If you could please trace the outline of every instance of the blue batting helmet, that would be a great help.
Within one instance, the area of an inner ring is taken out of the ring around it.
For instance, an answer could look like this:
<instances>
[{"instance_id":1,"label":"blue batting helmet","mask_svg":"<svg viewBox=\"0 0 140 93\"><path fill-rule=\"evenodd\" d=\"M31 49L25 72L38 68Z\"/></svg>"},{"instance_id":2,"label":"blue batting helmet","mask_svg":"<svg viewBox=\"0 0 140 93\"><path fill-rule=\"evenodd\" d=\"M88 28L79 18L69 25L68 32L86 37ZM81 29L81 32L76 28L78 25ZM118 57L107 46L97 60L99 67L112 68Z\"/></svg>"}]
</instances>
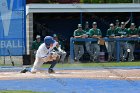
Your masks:
<instances>
[{"instance_id":1,"label":"blue batting helmet","mask_svg":"<svg viewBox=\"0 0 140 93\"><path fill-rule=\"evenodd\" d=\"M46 46L50 46L50 44L52 44L56 41L52 38L54 37L48 36L47 35L44 39L44 44L45 42Z\"/></svg>"}]
</instances>

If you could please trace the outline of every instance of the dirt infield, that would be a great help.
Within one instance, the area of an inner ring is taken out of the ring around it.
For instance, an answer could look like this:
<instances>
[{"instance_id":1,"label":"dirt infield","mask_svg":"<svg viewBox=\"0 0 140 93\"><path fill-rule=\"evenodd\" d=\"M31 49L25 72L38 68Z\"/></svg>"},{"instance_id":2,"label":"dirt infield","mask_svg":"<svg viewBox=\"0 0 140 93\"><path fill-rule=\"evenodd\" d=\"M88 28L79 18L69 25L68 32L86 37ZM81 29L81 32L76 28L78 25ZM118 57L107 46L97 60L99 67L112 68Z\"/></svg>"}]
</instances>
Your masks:
<instances>
[{"instance_id":1,"label":"dirt infield","mask_svg":"<svg viewBox=\"0 0 140 93\"><path fill-rule=\"evenodd\" d=\"M54 74L48 74L47 71L38 72L35 74L33 74L29 72L25 73L15 72L0 72L0 80L10 80L23 79L27 79L42 78L80 78L84 79L82 78L89 79L111 79L132 80L140 80L140 69L101 69L97 70L56 70L56 73Z\"/></svg>"}]
</instances>

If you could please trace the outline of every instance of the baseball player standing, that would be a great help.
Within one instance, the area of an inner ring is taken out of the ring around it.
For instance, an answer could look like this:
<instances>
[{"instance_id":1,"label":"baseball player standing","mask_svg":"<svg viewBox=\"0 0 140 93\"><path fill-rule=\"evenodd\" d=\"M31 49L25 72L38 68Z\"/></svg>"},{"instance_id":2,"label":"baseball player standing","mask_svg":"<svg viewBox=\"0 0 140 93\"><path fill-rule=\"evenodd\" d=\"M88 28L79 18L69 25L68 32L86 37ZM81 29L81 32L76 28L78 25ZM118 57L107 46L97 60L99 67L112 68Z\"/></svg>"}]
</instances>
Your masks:
<instances>
[{"instance_id":1,"label":"baseball player standing","mask_svg":"<svg viewBox=\"0 0 140 93\"><path fill-rule=\"evenodd\" d=\"M129 53L128 61L133 61L134 59L134 54L133 54L135 47L135 41L128 41L128 48L131 50L128 51ZM128 33L129 37L134 38L139 37L137 28L135 28L135 24L133 23L132 22L130 28L128 28Z\"/></svg>"},{"instance_id":2,"label":"baseball player standing","mask_svg":"<svg viewBox=\"0 0 140 93\"><path fill-rule=\"evenodd\" d=\"M60 57L59 56L54 50L53 52L53 48L58 46L58 42L57 42L53 39L54 38L50 36L46 36L44 39L44 43L40 45L36 53L35 61L31 70L31 73L36 73L42 65L44 62L50 62L51 60L51 65L48 70L48 73L55 73L55 71L53 69ZM24 73L28 71L29 70L25 69L20 72L23 73Z\"/></svg>"},{"instance_id":3,"label":"baseball player standing","mask_svg":"<svg viewBox=\"0 0 140 93\"><path fill-rule=\"evenodd\" d=\"M85 42L85 46L86 50L90 56L90 61L92 61L93 55L93 53L91 51L91 42L89 41L87 42ZM90 31L88 20L85 24L85 29L84 30L88 37L86 38L90 37L89 34L89 29Z\"/></svg>"},{"instance_id":4,"label":"baseball player standing","mask_svg":"<svg viewBox=\"0 0 140 93\"><path fill-rule=\"evenodd\" d=\"M89 32L91 38L95 38L100 39L102 36L101 30L97 28L97 23L95 22L92 23L93 28L90 29ZM98 61L98 58L100 50L100 46L97 41L92 41L91 44L91 52L94 53L94 58L92 58L92 61Z\"/></svg>"},{"instance_id":5,"label":"baseball player standing","mask_svg":"<svg viewBox=\"0 0 140 93\"><path fill-rule=\"evenodd\" d=\"M80 58L81 58L84 53L84 46L85 42L83 41L75 41L74 44L74 49L75 57L75 61L77 61L78 62ZM80 24L78 24L78 29L75 30L73 35L75 39L76 38L85 38L86 35L84 34L86 34L84 30L82 29L82 25Z\"/></svg>"},{"instance_id":6,"label":"baseball player standing","mask_svg":"<svg viewBox=\"0 0 140 93\"><path fill-rule=\"evenodd\" d=\"M115 57L115 41L107 41L109 42L105 42L106 47L108 52L108 61L110 61L114 59ZM107 35L105 35L109 38L115 38L115 28L114 23L113 25L111 22L110 27L107 31Z\"/></svg>"},{"instance_id":7,"label":"baseball player standing","mask_svg":"<svg viewBox=\"0 0 140 93\"><path fill-rule=\"evenodd\" d=\"M116 33L115 31L116 38L123 38L128 36L128 31L126 27L125 29L125 23L123 22L121 22L121 27L116 28ZM127 53L128 46L126 41L120 41L120 57L122 61L126 61L126 58L128 54L128 51Z\"/></svg>"}]
</instances>

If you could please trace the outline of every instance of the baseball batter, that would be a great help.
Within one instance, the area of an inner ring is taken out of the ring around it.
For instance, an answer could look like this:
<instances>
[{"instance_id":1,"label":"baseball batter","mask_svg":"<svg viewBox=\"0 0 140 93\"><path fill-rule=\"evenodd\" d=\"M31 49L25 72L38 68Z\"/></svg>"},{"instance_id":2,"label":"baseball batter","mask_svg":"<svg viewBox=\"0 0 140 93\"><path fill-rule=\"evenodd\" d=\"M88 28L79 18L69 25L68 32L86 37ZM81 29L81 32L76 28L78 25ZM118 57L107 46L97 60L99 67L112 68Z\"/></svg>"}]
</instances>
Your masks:
<instances>
[{"instance_id":1,"label":"baseball batter","mask_svg":"<svg viewBox=\"0 0 140 93\"><path fill-rule=\"evenodd\" d=\"M39 71L39 69L42 65L44 62L51 62L51 65L48 70L48 73L55 73L55 71L53 69L60 57L59 56L54 50L53 52L53 48L59 46L58 43L59 42L57 42L53 39L54 38L50 36L46 36L44 39L44 43L40 45L38 49L36 54L35 61L31 70L31 73L37 73L35 72ZM24 73L28 71L29 70L25 69L20 72L23 73Z\"/></svg>"}]
</instances>

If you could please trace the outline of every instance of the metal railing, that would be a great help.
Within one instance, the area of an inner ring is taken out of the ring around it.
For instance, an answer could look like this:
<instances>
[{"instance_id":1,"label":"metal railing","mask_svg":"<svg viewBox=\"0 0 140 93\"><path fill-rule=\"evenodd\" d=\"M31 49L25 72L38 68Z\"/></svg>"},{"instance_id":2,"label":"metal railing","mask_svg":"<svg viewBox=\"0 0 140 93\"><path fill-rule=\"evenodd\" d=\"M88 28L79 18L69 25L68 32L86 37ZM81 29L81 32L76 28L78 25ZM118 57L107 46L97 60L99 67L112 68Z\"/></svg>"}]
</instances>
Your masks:
<instances>
[{"instance_id":1,"label":"metal railing","mask_svg":"<svg viewBox=\"0 0 140 93\"><path fill-rule=\"evenodd\" d=\"M140 37L136 38L110 38L112 39L108 38L102 38L106 41L116 41L116 50L117 60L115 61L120 62L120 41L139 41L140 39ZM72 64L74 61L74 42L77 41L86 41L84 42L92 41L96 41L99 39L93 38L73 38L73 36L70 40L70 60Z\"/></svg>"}]
</instances>

